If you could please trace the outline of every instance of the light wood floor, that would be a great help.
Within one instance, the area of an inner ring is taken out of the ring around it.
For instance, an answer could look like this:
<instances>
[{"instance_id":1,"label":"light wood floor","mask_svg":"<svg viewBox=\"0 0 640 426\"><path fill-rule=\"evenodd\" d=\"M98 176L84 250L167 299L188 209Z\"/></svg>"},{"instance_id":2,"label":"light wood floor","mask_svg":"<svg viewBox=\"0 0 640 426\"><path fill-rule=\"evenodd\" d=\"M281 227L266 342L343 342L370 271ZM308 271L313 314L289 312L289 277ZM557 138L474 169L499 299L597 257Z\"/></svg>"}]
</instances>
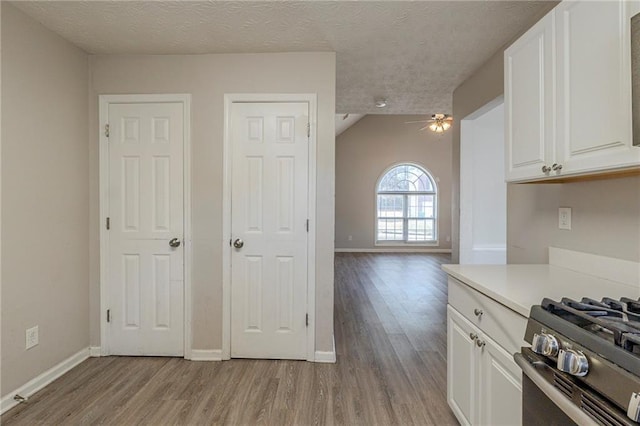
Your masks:
<instances>
[{"instance_id":1,"label":"light wood floor","mask_svg":"<svg viewBox=\"0 0 640 426\"><path fill-rule=\"evenodd\" d=\"M176 358L110 357L89 359L2 417L2 425L67 424L135 424L322 425L326 424L363 425L436 425L457 424L446 403L446 279L439 266L450 259L445 255L397 254L336 254L335 311L336 364L319 364L297 361L236 360L221 362L191 362Z\"/></svg>"}]
</instances>

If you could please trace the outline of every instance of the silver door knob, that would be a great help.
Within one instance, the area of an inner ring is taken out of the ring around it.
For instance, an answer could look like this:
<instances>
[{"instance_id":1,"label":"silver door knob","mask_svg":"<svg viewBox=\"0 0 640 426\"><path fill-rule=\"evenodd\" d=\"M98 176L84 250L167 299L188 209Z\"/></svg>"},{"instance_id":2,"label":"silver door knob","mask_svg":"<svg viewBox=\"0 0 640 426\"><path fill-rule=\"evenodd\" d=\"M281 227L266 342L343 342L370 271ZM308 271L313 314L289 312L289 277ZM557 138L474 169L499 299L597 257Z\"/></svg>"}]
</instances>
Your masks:
<instances>
[{"instance_id":1,"label":"silver door knob","mask_svg":"<svg viewBox=\"0 0 640 426\"><path fill-rule=\"evenodd\" d=\"M543 165L542 168L542 172L545 173L549 173L552 169L552 168L546 165Z\"/></svg>"},{"instance_id":2,"label":"silver door knob","mask_svg":"<svg viewBox=\"0 0 640 426\"><path fill-rule=\"evenodd\" d=\"M560 348L558 355L557 365L558 369L575 376L585 376L588 372L589 365L586 356L581 351L569 349L564 350Z\"/></svg>"},{"instance_id":3,"label":"silver door knob","mask_svg":"<svg viewBox=\"0 0 640 426\"><path fill-rule=\"evenodd\" d=\"M243 247L244 243L243 240L239 239L236 239L233 243L233 245L234 247L239 249Z\"/></svg>"},{"instance_id":4,"label":"silver door knob","mask_svg":"<svg viewBox=\"0 0 640 426\"><path fill-rule=\"evenodd\" d=\"M175 248L179 247L181 243L180 239L176 238L174 238L169 241L169 243L170 247Z\"/></svg>"}]
</instances>

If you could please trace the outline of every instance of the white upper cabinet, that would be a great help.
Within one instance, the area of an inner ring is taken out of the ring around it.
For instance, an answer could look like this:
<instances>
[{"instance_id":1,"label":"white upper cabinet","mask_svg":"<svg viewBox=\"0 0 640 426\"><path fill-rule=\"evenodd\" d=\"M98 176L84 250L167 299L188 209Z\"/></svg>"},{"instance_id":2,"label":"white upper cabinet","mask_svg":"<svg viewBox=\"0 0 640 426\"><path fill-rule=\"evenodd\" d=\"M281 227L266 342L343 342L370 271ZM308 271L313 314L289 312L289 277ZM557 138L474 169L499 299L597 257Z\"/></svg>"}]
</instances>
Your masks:
<instances>
[{"instance_id":1,"label":"white upper cabinet","mask_svg":"<svg viewBox=\"0 0 640 426\"><path fill-rule=\"evenodd\" d=\"M535 25L505 51L504 75L505 81L506 171L507 180L525 179L534 176L545 176L542 170L555 161L554 120L554 44L554 13L551 12Z\"/></svg>"},{"instance_id":2,"label":"white upper cabinet","mask_svg":"<svg viewBox=\"0 0 640 426\"><path fill-rule=\"evenodd\" d=\"M640 162L640 149L632 146L631 105L630 36L631 2L565 1L556 8L557 26L557 80L558 118L557 122L559 158L563 174L633 166Z\"/></svg>"},{"instance_id":3,"label":"white upper cabinet","mask_svg":"<svg viewBox=\"0 0 640 426\"><path fill-rule=\"evenodd\" d=\"M507 173L507 181L527 181L593 173L640 166L640 148L632 146L630 18L639 8L639 1L575 1L565 0L505 51L505 74ZM514 66L518 55L527 57L536 71ZM540 52L530 46L536 33ZM536 53L541 63L532 61ZM541 103L542 88L546 96Z\"/></svg>"}]
</instances>

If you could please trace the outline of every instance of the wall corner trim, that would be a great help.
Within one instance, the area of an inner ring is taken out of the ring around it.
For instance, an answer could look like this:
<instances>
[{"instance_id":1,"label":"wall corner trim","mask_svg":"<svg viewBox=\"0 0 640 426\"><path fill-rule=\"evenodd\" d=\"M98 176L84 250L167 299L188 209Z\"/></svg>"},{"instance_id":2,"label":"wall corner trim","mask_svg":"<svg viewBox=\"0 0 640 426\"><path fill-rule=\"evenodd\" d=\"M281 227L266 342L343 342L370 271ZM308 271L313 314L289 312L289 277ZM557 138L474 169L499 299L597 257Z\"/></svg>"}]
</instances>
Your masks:
<instances>
[{"instance_id":1,"label":"wall corner trim","mask_svg":"<svg viewBox=\"0 0 640 426\"><path fill-rule=\"evenodd\" d=\"M31 396L90 357L91 349L87 347L81 350L28 382L22 386L8 393L1 398L0 403L0 414L3 414L10 409L19 404L13 398L17 393L26 398Z\"/></svg>"},{"instance_id":2,"label":"wall corner trim","mask_svg":"<svg viewBox=\"0 0 640 426\"><path fill-rule=\"evenodd\" d=\"M335 339L335 335L332 340L333 340L333 349L330 351L315 351L314 362L321 363L336 363L337 357L336 358Z\"/></svg>"},{"instance_id":3,"label":"wall corner trim","mask_svg":"<svg viewBox=\"0 0 640 426\"><path fill-rule=\"evenodd\" d=\"M190 361L222 361L223 359L222 354L222 350L210 350L192 349L191 354Z\"/></svg>"},{"instance_id":4,"label":"wall corner trim","mask_svg":"<svg viewBox=\"0 0 640 426\"><path fill-rule=\"evenodd\" d=\"M99 346L93 346L89 347L89 356L92 357L101 357L102 355L102 348Z\"/></svg>"}]
</instances>

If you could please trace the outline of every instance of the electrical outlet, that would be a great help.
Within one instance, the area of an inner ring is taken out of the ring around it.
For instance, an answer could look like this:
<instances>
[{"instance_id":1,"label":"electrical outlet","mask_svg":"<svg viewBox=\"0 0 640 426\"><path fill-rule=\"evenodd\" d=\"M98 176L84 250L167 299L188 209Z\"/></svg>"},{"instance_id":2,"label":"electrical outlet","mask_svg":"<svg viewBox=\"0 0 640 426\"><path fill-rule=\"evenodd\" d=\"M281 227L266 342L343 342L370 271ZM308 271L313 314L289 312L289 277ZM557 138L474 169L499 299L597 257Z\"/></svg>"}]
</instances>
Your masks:
<instances>
[{"instance_id":1,"label":"electrical outlet","mask_svg":"<svg viewBox=\"0 0 640 426\"><path fill-rule=\"evenodd\" d=\"M567 230L571 230L571 208L569 207L560 207L559 210L559 223L558 225L559 229Z\"/></svg>"},{"instance_id":2,"label":"electrical outlet","mask_svg":"<svg viewBox=\"0 0 640 426\"><path fill-rule=\"evenodd\" d=\"M26 330L26 349L29 349L35 346L39 343L39 331L38 326L36 326Z\"/></svg>"}]
</instances>

